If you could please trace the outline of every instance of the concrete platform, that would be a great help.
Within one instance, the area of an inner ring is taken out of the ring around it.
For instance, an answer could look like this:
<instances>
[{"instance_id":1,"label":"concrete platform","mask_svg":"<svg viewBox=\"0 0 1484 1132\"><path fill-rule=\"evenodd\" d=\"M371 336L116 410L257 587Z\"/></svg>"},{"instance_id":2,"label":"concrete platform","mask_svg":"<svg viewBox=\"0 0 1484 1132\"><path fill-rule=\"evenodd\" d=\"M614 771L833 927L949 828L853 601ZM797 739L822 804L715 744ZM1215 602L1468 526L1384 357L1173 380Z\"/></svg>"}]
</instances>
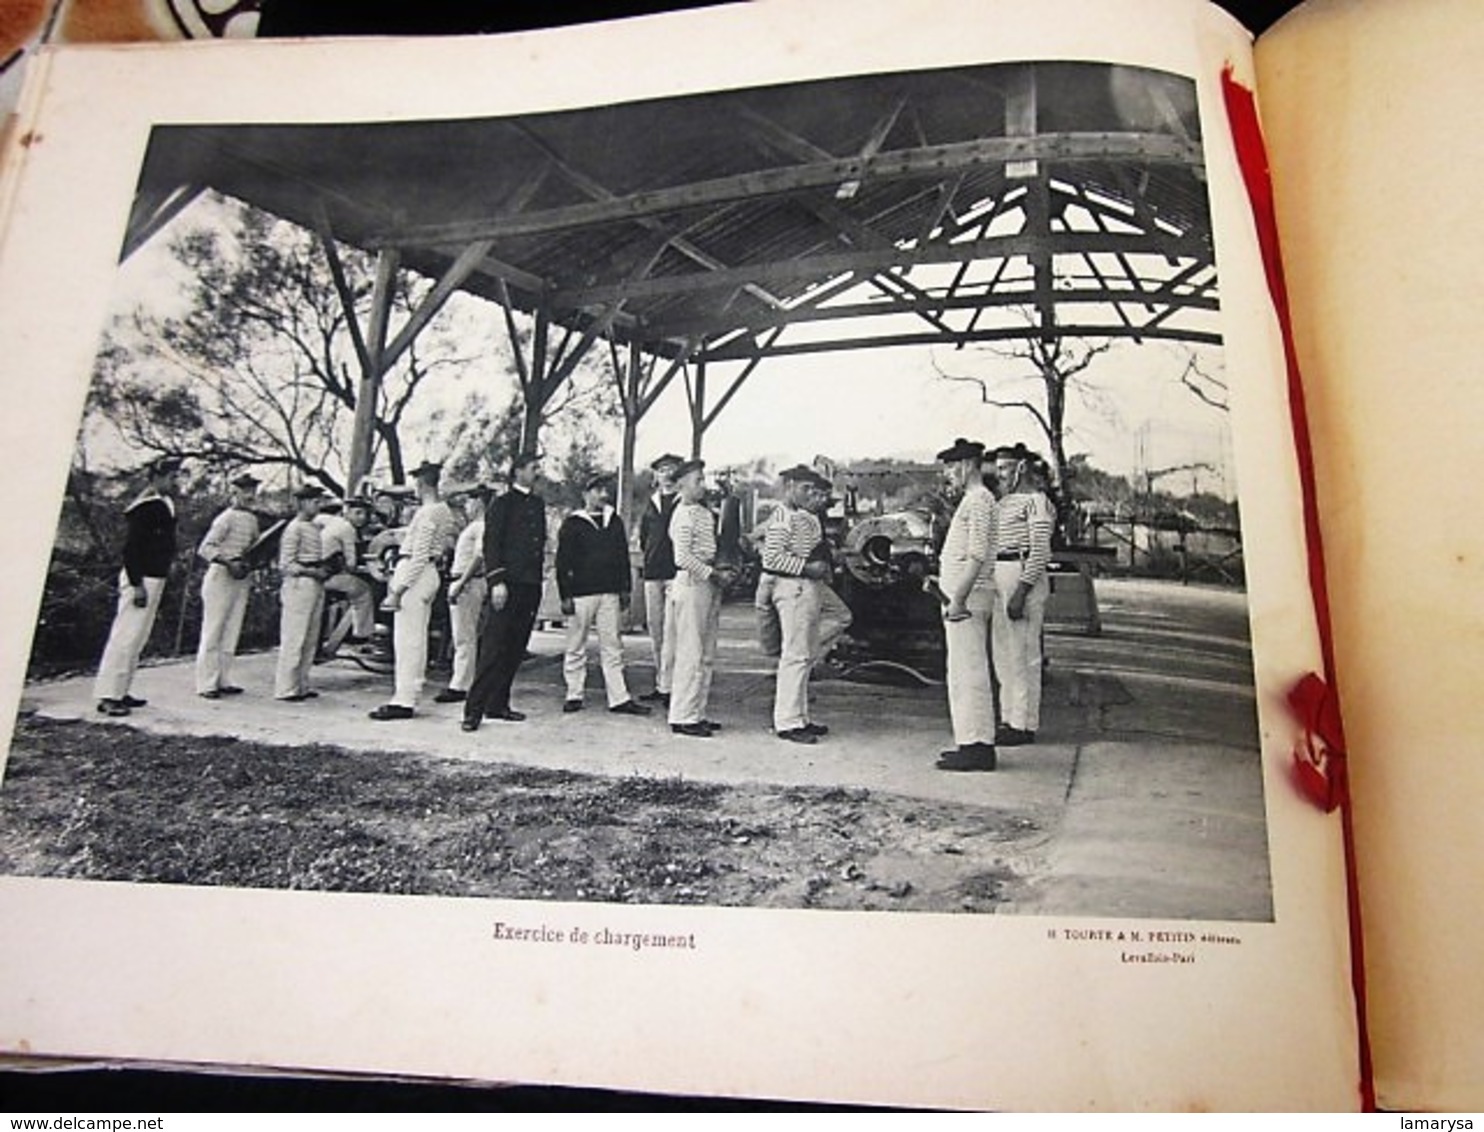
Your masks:
<instances>
[{"instance_id":1,"label":"concrete platform","mask_svg":"<svg viewBox=\"0 0 1484 1132\"><path fill-rule=\"evenodd\" d=\"M938 751L950 744L945 690L939 685L890 686L831 679L814 682L812 716L832 729L827 739L808 747L782 742L771 731L772 667L753 644L750 607L726 606L710 717L724 729L708 741L673 735L659 711L649 719L609 715L593 657L585 711L564 715L560 631L538 631L515 687L512 704L529 715L524 723L487 722L476 734L459 730L460 706L432 704L441 673L433 673L414 719L374 722L366 714L388 698L391 677L370 674L346 659L315 667L311 680L320 698L295 705L271 699L273 654L240 657L232 679L246 688L244 696L210 702L194 694L189 660L155 663L141 669L132 693L150 702L125 720L97 715L88 678L29 684L22 707L55 718L82 718L161 733L214 734L277 744L313 742L602 774L861 789L1014 810L1050 832L1044 860L1016 912L1259 920L1272 914L1246 607L1241 594L1158 583L1100 582L1103 623L1099 637L1050 633L1042 728L1035 746L1004 749L994 774L950 774L932 767ZM641 692L653 686L648 639L626 636L631 688Z\"/></svg>"}]
</instances>

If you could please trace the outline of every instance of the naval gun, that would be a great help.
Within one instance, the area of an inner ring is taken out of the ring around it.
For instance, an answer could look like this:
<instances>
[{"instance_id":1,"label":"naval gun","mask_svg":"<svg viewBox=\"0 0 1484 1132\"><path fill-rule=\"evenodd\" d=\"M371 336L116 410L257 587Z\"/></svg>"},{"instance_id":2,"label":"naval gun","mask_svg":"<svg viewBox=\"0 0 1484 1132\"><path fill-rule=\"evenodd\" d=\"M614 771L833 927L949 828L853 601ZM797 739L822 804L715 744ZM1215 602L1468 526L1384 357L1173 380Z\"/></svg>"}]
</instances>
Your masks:
<instances>
[{"instance_id":1,"label":"naval gun","mask_svg":"<svg viewBox=\"0 0 1484 1132\"><path fill-rule=\"evenodd\" d=\"M864 678L869 672L898 673L926 683L941 681L946 670L941 593L929 580L936 576L943 523L931 508L923 506L860 517L845 516L833 532L838 566L834 584L853 617L848 639L841 642L835 657L853 673Z\"/></svg>"}]
</instances>

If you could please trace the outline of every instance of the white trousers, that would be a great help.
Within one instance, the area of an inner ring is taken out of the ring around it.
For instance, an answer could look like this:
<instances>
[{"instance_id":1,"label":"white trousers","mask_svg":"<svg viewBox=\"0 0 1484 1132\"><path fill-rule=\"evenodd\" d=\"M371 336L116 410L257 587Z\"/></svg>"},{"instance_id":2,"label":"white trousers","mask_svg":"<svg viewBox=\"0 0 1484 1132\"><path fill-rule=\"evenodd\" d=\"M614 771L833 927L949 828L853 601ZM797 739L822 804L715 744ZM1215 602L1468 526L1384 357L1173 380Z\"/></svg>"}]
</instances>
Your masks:
<instances>
[{"instance_id":1,"label":"white trousers","mask_svg":"<svg viewBox=\"0 0 1484 1132\"><path fill-rule=\"evenodd\" d=\"M675 655L675 643L673 637L667 633L668 607L673 584L673 580L658 581L645 579L644 584L646 621L653 648L655 671L655 687L657 691L668 694L671 690Z\"/></svg>"},{"instance_id":2,"label":"white trousers","mask_svg":"<svg viewBox=\"0 0 1484 1132\"><path fill-rule=\"evenodd\" d=\"M764 655L776 658L782 654L782 632L777 609L773 602L773 594L778 575L763 573L760 577L754 596L754 604L758 645Z\"/></svg>"},{"instance_id":3,"label":"white trousers","mask_svg":"<svg viewBox=\"0 0 1484 1132\"><path fill-rule=\"evenodd\" d=\"M324 588L327 593L336 593L345 595L351 614L351 633L358 637L368 637L373 633L375 625L375 608L371 587L365 579L350 573L338 573L325 580Z\"/></svg>"},{"instance_id":4,"label":"white trousers","mask_svg":"<svg viewBox=\"0 0 1484 1132\"><path fill-rule=\"evenodd\" d=\"M972 743L994 744L996 730L989 662L989 628L995 601L994 590L975 588L964 603L971 616L959 621L944 621L947 650L947 686L950 716L955 743L960 747Z\"/></svg>"},{"instance_id":5,"label":"white trousers","mask_svg":"<svg viewBox=\"0 0 1484 1132\"><path fill-rule=\"evenodd\" d=\"M621 596L613 593L577 596L574 600L575 614L567 619L563 668L567 700L583 700L586 678L588 637L592 628L596 627L599 644L601 666L608 706L613 707L630 699L625 679L623 650L621 639Z\"/></svg>"},{"instance_id":6,"label":"white trousers","mask_svg":"<svg viewBox=\"0 0 1484 1132\"><path fill-rule=\"evenodd\" d=\"M390 703L411 709L416 707L425 679L428 655L428 633L432 607L440 586L438 571L426 566L411 586L402 592L393 625L393 644L395 656L395 688Z\"/></svg>"},{"instance_id":7,"label":"white trousers","mask_svg":"<svg viewBox=\"0 0 1484 1132\"><path fill-rule=\"evenodd\" d=\"M772 602L777 612L781 633L781 651L778 664L774 711L774 728L780 732L799 728L809 721L808 685L811 668L820 651L820 632L823 583L805 578L774 577L772 589Z\"/></svg>"},{"instance_id":8,"label":"white trousers","mask_svg":"<svg viewBox=\"0 0 1484 1132\"><path fill-rule=\"evenodd\" d=\"M94 692L97 699L121 699L129 693L142 651L147 642L157 615L165 583L165 578L142 578L148 601L142 608L133 604L134 589L122 570L119 576L119 594L114 617L95 680Z\"/></svg>"},{"instance_id":9,"label":"white trousers","mask_svg":"<svg viewBox=\"0 0 1484 1132\"><path fill-rule=\"evenodd\" d=\"M230 671L239 640L251 586L249 578L235 579L226 566L219 563L212 563L207 568L201 585L202 623L195 668L195 684L197 693L213 691L230 683Z\"/></svg>"},{"instance_id":10,"label":"white trousers","mask_svg":"<svg viewBox=\"0 0 1484 1132\"><path fill-rule=\"evenodd\" d=\"M315 654L323 600L323 587L318 579L305 576L284 577L281 587L280 643L275 673L274 696L278 698L301 695L309 691L308 676Z\"/></svg>"},{"instance_id":11,"label":"white trousers","mask_svg":"<svg viewBox=\"0 0 1484 1132\"><path fill-rule=\"evenodd\" d=\"M705 720L714 668L721 597L720 588L707 581L696 581L684 574L676 578L670 589L667 631L673 639L674 657L668 719L671 724L693 724Z\"/></svg>"},{"instance_id":12,"label":"white trousers","mask_svg":"<svg viewBox=\"0 0 1484 1132\"><path fill-rule=\"evenodd\" d=\"M1016 560L995 562L995 571L997 599L992 624L992 648L994 669L1000 683L1000 704L1003 721L1008 727L1035 732L1039 726L1042 683L1042 634L1050 585L1045 576L1028 592L1022 618L1012 621L1006 611L1006 603L1018 586L1024 565Z\"/></svg>"},{"instance_id":13,"label":"white trousers","mask_svg":"<svg viewBox=\"0 0 1484 1132\"><path fill-rule=\"evenodd\" d=\"M449 603L451 630L454 650L452 674L448 686L449 690L467 692L472 684L476 668L478 642L487 599L488 584L481 576L469 580L460 592L458 600Z\"/></svg>"}]
</instances>

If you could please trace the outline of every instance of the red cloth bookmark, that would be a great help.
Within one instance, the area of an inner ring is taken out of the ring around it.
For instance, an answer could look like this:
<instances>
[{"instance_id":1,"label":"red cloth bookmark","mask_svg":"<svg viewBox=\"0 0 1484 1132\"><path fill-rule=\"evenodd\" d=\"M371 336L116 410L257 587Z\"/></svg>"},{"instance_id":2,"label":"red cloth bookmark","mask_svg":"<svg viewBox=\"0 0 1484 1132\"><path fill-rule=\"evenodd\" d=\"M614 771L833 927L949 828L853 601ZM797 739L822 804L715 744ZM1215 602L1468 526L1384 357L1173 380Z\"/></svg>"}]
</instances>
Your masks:
<instances>
[{"instance_id":1,"label":"red cloth bookmark","mask_svg":"<svg viewBox=\"0 0 1484 1132\"><path fill-rule=\"evenodd\" d=\"M1279 323L1285 355L1291 413L1299 468L1310 587L1320 638L1324 677L1309 672L1294 687L1287 698L1303 729L1294 757L1293 777L1301 792L1327 812L1340 809L1346 868L1353 989L1357 1015L1361 1103L1364 1111L1375 1111L1373 1071L1367 1025L1363 942L1355 860L1353 822L1347 783L1344 736L1335 683L1332 630L1318 517L1314 469L1306 407L1295 351L1287 292L1279 253L1276 214L1268 159L1253 92L1237 82L1229 64L1222 74L1223 93L1237 158L1251 206L1269 290Z\"/></svg>"}]
</instances>

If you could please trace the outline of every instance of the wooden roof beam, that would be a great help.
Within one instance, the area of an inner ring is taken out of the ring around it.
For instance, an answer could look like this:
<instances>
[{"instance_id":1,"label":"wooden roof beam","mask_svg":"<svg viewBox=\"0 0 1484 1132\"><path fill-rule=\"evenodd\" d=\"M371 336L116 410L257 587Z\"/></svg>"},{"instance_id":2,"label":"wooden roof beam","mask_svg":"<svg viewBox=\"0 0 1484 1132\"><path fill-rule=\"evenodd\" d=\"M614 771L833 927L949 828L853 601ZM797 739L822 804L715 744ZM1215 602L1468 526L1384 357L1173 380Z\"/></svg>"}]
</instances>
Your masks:
<instances>
[{"instance_id":1,"label":"wooden roof beam","mask_svg":"<svg viewBox=\"0 0 1484 1132\"><path fill-rule=\"evenodd\" d=\"M856 157L863 161L868 161L880 151L895 125L898 118L906 103L906 98L899 98L892 107L875 126ZM847 200L855 196L861 186L861 179L852 179L837 186L834 196L838 200Z\"/></svg>"},{"instance_id":2,"label":"wooden roof beam","mask_svg":"<svg viewBox=\"0 0 1484 1132\"><path fill-rule=\"evenodd\" d=\"M119 260L120 264L128 259L205 191L205 183L186 183L167 189L141 189L138 200L131 212Z\"/></svg>"},{"instance_id":3,"label":"wooden roof beam","mask_svg":"<svg viewBox=\"0 0 1484 1132\"><path fill-rule=\"evenodd\" d=\"M652 387L644 392L639 407L640 418L647 414L655 402L673 380L676 374L682 370L700 345L700 339L691 339L680 343L670 365L660 377L652 382Z\"/></svg>"},{"instance_id":4,"label":"wooden roof beam","mask_svg":"<svg viewBox=\"0 0 1484 1132\"><path fill-rule=\"evenodd\" d=\"M803 323L929 314L940 319L931 324L950 333L957 333L940 320L948 311L974 311L1025 304L1032 296L1030 290L1006 290L980 294L962 294L949 298L923 293L913 298L897 295L890 301L870 301L794 311L786 315L764 316L727 330L726 335L756 335L775 327ZM1104 286L1058 291L1061 304L1145 304L1146 292ZM1213 296L1191 294L1170 296L1164 304L1173 310L1218 310L1220 302ZM698 333L713 328L714 322L692 322L656 323L652 329L666 337ZM720 349L731 341L730 337L718 338L713 348Z\"/></svg>"},{"instance_id":5,"label":"wooden roof beam","mask_svg":"<svg viewBox=\"0 0 1484 1132\"><path fill-rule=\"evenodd\" d=\"M1024 340L1029 337L1124 339L1138 337L1216 345L1223 343L1220 334L1214 332L1161 327L1137 327L1132 329L1119 325L1057 324L1044 331L1035 327L990 328L951 336L927 333L868 336L846 339L800 342L774 346L764 350L757 346L749 350L736 347L710 352L698 359L714 363L874 348L941 345L947 342L982 342Z\"/></svg>"},{"instance_id":6,"label":"wooden roof beam","mask_svg":"<svg viewBox=\"0 0 1484 1132\"><path fill-rule=\"evenodd\" d=\"M936 180L965 167L997 165L1016 160L1101 161L1135 160L1190 166L1201 164L1201 151L1166 135L1131 132L1074 132L1011 138L994 138L882 152L868 158L851 157L784 166L593 201L486 220L388 226L370 236L370 245L417 243L464 243L479 239L529 235L626 220L635 220L683 210L873 178L894 179L929 176Z\"/></svg>"},{"instance_id":7,"label":"wooden roof beam","mask_svg":"<svg viewBox=\"0 0 1484 1132\"><path fill-rule=\"evenodd\" d=\"M359 322L353 293L351 289L327 218L321 215L322 226L318 234L330 269L332 281L340 300L353 346L363 372L368 373L374 369L374 363Z\"/></svg>"},{"instance_id":8,"label":"wooden roof beam","mask_svg":"<svg viewBox=\"0 0 1484 1132\"><path fill-rule=\"evenodd\" d=\"M416 336L444 306L453 293L465 282L488 253L492 241L478 241L464 249L409 318L386 349L382 358L382 368L386 371L410 347Z\"/></svg>"},{"instance_id":9,"label":"wooden roof beam","mask_svg":"<svg viewBox=\"0 0 1484 1132\"><path fill-rule=\"evenodd\" d=\"M548 167L554 167L570 180L578 189L599 203L612 203L620 199L612 191L574 165L554 148L527 128L516 123L519 131L548 158ZM722 269L724 265L678 233L668 229L653 215L633 218L651 231L667 232L667 243L692 261L711 270ZM743 288L768 306L783 307L782 301L755 284L748 284Z\"/></svg>"},{"instance_id":10,"label":"wooden roof beam","mask_svg":"<svg viewBox=\"0 0 1484 1132\"><path fill-rule=\"evenodd\" d=\"M749 361L724 392L722 396L704 417L702 423L704 429L709 429L740 389L747 379L763 360L764 354L760 353ZM768 341L762 345L764 350L773 346L786 328L781 326L768 335Z\"/></svg>"},{"instance_id":11,"label":"wooden roof beam","mask_svg":"<svg viewBox=\"0 0 1484 1132\"><path fill-rule=\"evenodd\" d=\"M777 316L777 323L770 319L755 326L748 324L714 333L715 319L707 319L704 323L680 324L681 330L664 323L654 327L664 338L671 338L712 333L713 337L709 341L714 346L723 345L739 335L749 335L763 331L778 323L800 321L806 314L810 317L829 317L827 313L822 316L817 314L823 304L836 296L865 282L858 273L850 272L814 289L788 307L787 312Z\"/></svg>"},{"instance_id":12,"label":"wooden roof beam","mask_svg":"<svg viewBox=\"0 0 1484 1132\"><path fill-rule=\"evenodd\" d=\"M873 273L897 265L950 263L1021 256L1042 252L1054 255L1076 255L1086 251L1160 255L1185 259L1204 259L1210 252L1198 240L1177 237L1058 231L1049 234L1020 233L955 244L935 243L916 249L883 248L832 253L757 264L713 272L651 278L630 284L601 285L558 292L553 296L558 306L583 306L609 302L621 298L639 299L671 295L692 295L758 281L794 282L858 271Z\"/></svg>"}]
</instances>

